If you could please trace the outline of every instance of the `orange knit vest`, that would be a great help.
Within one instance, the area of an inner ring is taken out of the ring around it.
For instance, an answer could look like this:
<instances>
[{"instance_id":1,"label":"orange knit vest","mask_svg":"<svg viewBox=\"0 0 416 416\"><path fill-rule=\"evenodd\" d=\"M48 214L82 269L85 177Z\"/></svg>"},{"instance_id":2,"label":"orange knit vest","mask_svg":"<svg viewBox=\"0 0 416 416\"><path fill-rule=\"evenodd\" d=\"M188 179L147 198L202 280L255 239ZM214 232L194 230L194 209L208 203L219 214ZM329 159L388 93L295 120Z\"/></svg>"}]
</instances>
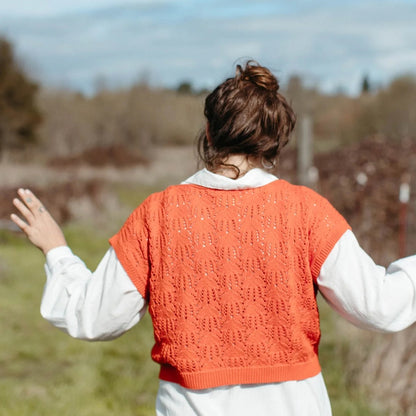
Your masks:
<instances>
[{"instance_id":1,"label":"orange knit vest","mask_svg":"<svg viewBox=\"0 0 416 416\"><path fill-rule=\"evenodd\" d=\"M110 241L121 263L137 289L148 302L154 328L155 344L152 350L152 358L161 365L160 378L193 389L203 389L223 385L265 383L304 379L319 374L318 348L320 333L315 284L321 267L334 245L349 226L340 214L323 198L310 189L292 185L283 180L277 180L264 186L242 190L217 190L195 185L177 185L150 196L133 212L120 231Z\"/></svg>"}]
</instances>

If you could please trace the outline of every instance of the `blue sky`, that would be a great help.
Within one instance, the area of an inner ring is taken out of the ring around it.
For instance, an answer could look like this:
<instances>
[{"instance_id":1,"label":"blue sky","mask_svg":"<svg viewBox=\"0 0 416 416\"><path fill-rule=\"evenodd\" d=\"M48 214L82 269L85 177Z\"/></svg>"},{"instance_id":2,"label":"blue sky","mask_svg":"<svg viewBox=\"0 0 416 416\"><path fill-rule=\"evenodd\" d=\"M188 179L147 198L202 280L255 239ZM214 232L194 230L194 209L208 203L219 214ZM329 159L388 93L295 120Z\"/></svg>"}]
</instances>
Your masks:
<instances>
[{"instance_id":1,"label":"blue sky","mask_svg":"<svg viewBox=\"0 0 416 416\"><path fill-rule=\"evenodd\" d=\"M18 55L32 74L45 85L70 87L88 92L93 89L98 78L105 79L110 86L125 86L145 77L151 84L171 87L186 79L198 87L212 87L231 74L238 58L253 58L272 68L283 83L293 74L299 74L310 84L316 85L328 92L341 88L351 93L358 92L363 75L367 74L374 83L385 84L395 76L416 70L416 0L288 0L284 1L270 0L251 1L247 0L140 0L133 1L113 0L21 0L13 2L0 0L0 34L7 36L15 45Z\"/></svg>"}]
</instances>

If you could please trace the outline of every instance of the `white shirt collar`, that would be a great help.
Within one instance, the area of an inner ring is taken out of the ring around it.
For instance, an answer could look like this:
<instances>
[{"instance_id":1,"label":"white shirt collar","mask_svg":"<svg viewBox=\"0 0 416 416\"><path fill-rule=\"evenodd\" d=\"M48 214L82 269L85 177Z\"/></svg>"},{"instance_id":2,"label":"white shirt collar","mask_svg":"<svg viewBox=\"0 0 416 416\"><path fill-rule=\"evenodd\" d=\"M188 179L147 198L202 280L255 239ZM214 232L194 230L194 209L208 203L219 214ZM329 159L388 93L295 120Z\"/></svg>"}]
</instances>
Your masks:
<instances>
[{"instance_id":1,"label":"white shirt collar","mask_svg":"<svg viewBox=\"0 0 416 416\"><path fill-rule=\"evenodd\" d=\"M212 172L204 168L181 183L184 184L193 184L215 189L232 190L254 188L266 185L269 183L278 179L277 177L259 168L252 169L243 176L237 179L232 179Z\"/></svg>"}]
</instances>

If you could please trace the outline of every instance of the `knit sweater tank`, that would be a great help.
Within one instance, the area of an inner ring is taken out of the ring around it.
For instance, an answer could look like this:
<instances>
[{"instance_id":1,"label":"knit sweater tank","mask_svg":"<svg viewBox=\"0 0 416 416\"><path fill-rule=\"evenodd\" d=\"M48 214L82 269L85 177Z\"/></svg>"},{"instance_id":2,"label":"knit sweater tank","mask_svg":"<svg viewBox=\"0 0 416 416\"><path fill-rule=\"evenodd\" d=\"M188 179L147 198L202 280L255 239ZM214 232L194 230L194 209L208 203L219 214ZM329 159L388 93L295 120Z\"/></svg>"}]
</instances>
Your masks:
<instances>
[{"instance_id":1,"label":"knit sweater tank","mask_svg":"<svg viewBox=\"0 0 416 416\"><path fill-rule=\"evenodd\" d=\"M161 192L152 194L132 213L122 228L110 241L121 263L137 289L148 302L154 329L155 344L152 350L152 358L161 365L160 378L193 389L202 389L224 385L265 383L304 379L319 374L318 346L320 337L319 316L316 301L316 281L323 263L337 241L349 227L345 220L326 200L308 188L292 185L283 180L277 180L261 187L241 190L218 190L190 184L172 186Z\"/></svg>"}]
</instances>

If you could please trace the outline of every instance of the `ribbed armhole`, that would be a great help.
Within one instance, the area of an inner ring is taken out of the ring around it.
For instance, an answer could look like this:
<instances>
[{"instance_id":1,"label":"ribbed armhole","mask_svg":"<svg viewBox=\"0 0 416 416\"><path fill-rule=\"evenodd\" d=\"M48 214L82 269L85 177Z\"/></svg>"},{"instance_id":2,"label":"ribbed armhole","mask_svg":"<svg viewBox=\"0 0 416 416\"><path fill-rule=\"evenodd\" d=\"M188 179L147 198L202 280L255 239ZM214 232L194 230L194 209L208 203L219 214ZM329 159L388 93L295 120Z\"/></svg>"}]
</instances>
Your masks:
<instances>
[{"instance_id":1,"label":"ribbed armhole","mask_svg":"<svg viewBox=\"0 0 416 416\"><path fill-rule=\"evenodd\" d=\"M336 244L345 232L351 228L345 220L339 223L338 227L334 229L330 236L327 237L324 244L321 246L319 251L313 261L311 269L312 270L312 274L314 281L316 281L320 273L321 268L323 264Z\"/></svg>"},{"instance_id":2,"label":"ribbed armhole","mask_svg":"<svg viewBox=\"0 0 416 416\"><path fill-rule=\"evenodd\" d=\"M112 237L109 240L110 245L112 246L116 254L118 259L132 282L144 299L147 299L147 288L146 281L138 277L137 269L138 269L136 261L132 261L130 257L126 253L126 252L123 248L123 244L121 243L119 238L119 234L117 234Z\"/></svg>"}]
</instances>

